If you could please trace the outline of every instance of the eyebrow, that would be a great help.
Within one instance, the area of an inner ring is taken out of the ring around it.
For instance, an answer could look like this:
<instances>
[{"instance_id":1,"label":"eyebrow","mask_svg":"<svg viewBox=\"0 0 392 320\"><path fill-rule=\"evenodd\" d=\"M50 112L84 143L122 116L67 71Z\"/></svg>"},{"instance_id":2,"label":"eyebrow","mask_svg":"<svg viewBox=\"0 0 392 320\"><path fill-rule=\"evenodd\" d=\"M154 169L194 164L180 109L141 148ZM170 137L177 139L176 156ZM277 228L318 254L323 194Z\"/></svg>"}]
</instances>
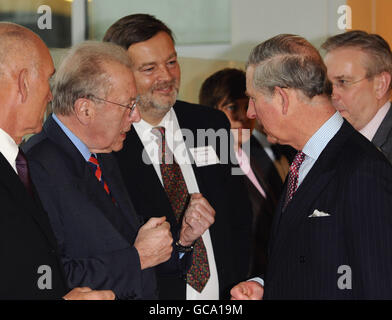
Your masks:
<instances>
[{"instance_id":1,"label":"eyebrow","mask_svg":"<svg viewBox=\"0 0 392 320\"><path fill-rule=\"evenodd\" d=\"M344 75L338 75L340 76L335 76L332 78L340 80L343 79L352 79L352 77Z\"/></svg>"},{"instance_id":2,"label":"eyebrow","mask_svg":"<svg viewBox=\"0 0 392 320\"><path fill-rule=\"evenodd\" d=\"M155 62L145 62L147 63L143 63L138 69L139 70L147 66L154 65L158 64ZM171 59L175 57L177 57L177 52L175 52L170 55L168 57L166 60L166 61Z\"/></svg>"}]
</instances>

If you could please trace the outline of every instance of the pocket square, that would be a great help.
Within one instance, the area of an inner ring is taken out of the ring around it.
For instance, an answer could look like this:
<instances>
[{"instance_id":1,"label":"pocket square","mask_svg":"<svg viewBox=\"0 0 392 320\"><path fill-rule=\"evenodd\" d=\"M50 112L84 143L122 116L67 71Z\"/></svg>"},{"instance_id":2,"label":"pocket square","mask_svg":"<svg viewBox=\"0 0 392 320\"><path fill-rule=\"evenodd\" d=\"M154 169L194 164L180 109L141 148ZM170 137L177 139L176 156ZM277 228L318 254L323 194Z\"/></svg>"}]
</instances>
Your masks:
<instances>
[{"instance_id":1,"label":"pocket square","mask_svg":"<svg viewBox=\"0 0 392 320\"><path fill-rule=\"evenodd\" d=\"M310 217L308 218L317 217L324 217L329 216L331 215L322 211L320 211L316 209L315 209L313 213L307 217Z\"/></svg>"}]
</instances>

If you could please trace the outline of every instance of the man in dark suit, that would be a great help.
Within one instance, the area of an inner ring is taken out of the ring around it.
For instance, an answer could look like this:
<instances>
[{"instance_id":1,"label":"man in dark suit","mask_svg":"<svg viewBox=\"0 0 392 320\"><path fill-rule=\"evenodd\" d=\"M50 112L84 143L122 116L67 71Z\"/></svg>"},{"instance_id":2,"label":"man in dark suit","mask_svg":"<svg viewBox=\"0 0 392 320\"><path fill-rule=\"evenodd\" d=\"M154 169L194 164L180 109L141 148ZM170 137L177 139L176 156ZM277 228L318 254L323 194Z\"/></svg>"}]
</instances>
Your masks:
<instances>
[{"instance_id":1,"label":"man in dark suit","mask_svg":"<svg viewBox=\"0 0 392 320\"><path fill-rule=\"evenodd\" d=\"M143 225L128 196L115 160L109 152L121 149L127 132L134 121L139 121L140 117L136 104L136 90L128 56L122 48L113 44L97 42L86 42L72 48L57 71L54 82L53 114L48 117L41 133L34 136L27 142L24 148L30 161L31 175L46 210L58 242L67 280L70 287L83 285L96 289L112 289L118 299L152 299L157 298L154 266L168 260L172 254L172 239L169 225L164 217L150 219ZM173 272L184 267L175 255L170 265Z\"/></svg>"},{"instance_id":2,"label":"man in dark suit","mask_svg":"<svg viewBox=\"0 0 392 320\"><path fill-rule=\"evenodd\" d=\"M57 244L46 212L42 208L41 202L30 180L28 165L25 157L18 146L22 141L23 136L41 131L43 116L47 104L52 98L48 81L54 72L53 62L48 49L39 37L29 30L19 25L2 22L0 26L0 107L1 111L0 122L0 193L1 204L0 227L0 299L65 299L69 300L80 299L114 299L114 294L110 291L93 291L88 288L76 288L67 293L68 289L59 257Z\"/></svg>"},{"instance_id":3,"label":"man in dark suit","mask_svg":"<svg viewBox=\"0 0 392 320\"><path fill-rule=\"evenodd\" d=\"M161 272L157 273L161 299L211 299L228 298L231 284L246 276L249 256L250 218L250 207L246 197L245 189L240 187L237 176L231 176L231 167L228 163L230 141L229 122L220 111L176 100L180 81L180 71L171 30L163 23L150 15L138 14L125 17L113 24L105 34L104 40L119 44L127 50L132 62L139 99L139 105L142 119L128 135L123 150L116 154L128 192L138 211L147 219L151 217L164 214L170 222L175 243L185 250L193 250L193 260L189 272L182 277L174 276L167 277ZM188 207L186 201L175 200L178 194L192 195L190 199L196 197L213 207L216 213L216 220L213 225L207 221L201 221L208 229L193 243L185 238L179 228L183 222L183 212ZM223 140L222 147L216 143L218 129ZM135 180L145 182L136 186ZM156 130L162 132L161 136L156 136ZM163 161L169 154L170 162ZM211 143L211 137L215 143Z\"/></svg>"},{"instance_id":4,"label":"man in dark suit","mask_svg":"<svg viewBox=\"0 0 392 320\"><path fill-rule=\"evenodd\" d=\"M325 62L328 72L328 76L333 85L332 104L351 125L380 149L392 163L392 110L390 101L392 88L392 54L389 44L380 36L376 34L369 34L365 31L353 30L328 38L322 46L326 51Z\"/></svg>"},{"instance_id":5,"label":"man in dark suit","mask_svg":"<svg viewBox=\"0 0 392 320\"><path fill-rule=\"evenodd\" d=\"M260 119L271 141L287 144L299 150L291 165L289 175L273 223L269 249L269 260L263 286L260 278L238 284L231 291L233 299L344 299L392 299L392 232L391 228L392 184L392 168L389 162L375 147L336 112L330 101L332 87L327 77L326 68L317 50L302 37L291 35L279 35L258 45L250 55L247 66L247 92L250 98L248 117Z\"/></svg>"}]
</instances>

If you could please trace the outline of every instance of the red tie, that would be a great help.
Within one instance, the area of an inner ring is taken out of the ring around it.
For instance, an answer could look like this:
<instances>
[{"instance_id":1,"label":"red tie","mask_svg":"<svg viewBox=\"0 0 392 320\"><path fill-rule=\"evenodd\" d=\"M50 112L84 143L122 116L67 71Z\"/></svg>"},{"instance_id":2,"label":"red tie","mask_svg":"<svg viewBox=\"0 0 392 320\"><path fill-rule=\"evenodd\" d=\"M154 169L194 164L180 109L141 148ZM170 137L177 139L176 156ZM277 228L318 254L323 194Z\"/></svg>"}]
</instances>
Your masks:
<instances>
[{"instance_id":1,"label":"red tie","mask_svg":"<svg viewBox=\"0 0 392 320\"><path fill-rule=\"evenodd\" d=\"M158 137L159 155L161 155L160 160L160 166L163 183L177 221L179 223L186 208L189 196L186 184L180 167L176 161L173 154L167 145L165 137L165 127L156 127L152 129L152 133ZM201 236L196 241L194 247L192 264L187 274L187 283L200 293L205 286L210 276L210 272L209 267L206 249Z\"/></svg>"},{"instance_id":2,"label":"red tie","mask_svg":"<svg viewBox=\"0 0 392 320\"><path fill-rule=\"evenodd\" d=\"M305 158L305 154L301 151L298 151L289 169L288 185L287 190L285 202L283 209L284 210L293 197L294 194L297 189L298 185L298 176L300 167Z\"/></svg>"},{"instance_id":3,"label":"red tie","mask_svg":"<svg viewBox=\"0 0 392 320\"><path fill-rule=\"evenodd\" d=\"M93 170L95 175L98 180L102 185L108 195L111 196L111 194L107 184L103 178L102 176L102 172L98 161L95 155L93 154L91 154L90 159L89 157L88 163ZM113 197L111 197L113 202L115 202Z\"/></svg>"}]
</instances>

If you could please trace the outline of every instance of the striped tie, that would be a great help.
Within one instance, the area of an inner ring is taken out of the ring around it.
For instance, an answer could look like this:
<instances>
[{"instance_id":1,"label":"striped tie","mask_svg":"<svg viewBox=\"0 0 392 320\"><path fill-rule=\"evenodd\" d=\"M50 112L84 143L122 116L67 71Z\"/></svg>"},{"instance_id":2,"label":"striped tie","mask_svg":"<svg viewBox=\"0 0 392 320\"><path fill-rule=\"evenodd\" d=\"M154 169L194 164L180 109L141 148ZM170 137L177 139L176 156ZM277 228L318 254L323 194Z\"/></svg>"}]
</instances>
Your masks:
<instances>
[{"instance_id":1,"label":"striped tie","mask_svg":"<svg viewBox=\"0 0 392 320\"><path fill-rule=\"evenodd\" d=\"M93 170L95 175L98 180L102 185L108 195L111 196L113 202L115 203L114 199L111 195L109 188L106 182L103 178L101 169L98 161L95 155L93 154L91 154L90 159L89 157L88 163Z\"/></svg>"}]
</instances>

